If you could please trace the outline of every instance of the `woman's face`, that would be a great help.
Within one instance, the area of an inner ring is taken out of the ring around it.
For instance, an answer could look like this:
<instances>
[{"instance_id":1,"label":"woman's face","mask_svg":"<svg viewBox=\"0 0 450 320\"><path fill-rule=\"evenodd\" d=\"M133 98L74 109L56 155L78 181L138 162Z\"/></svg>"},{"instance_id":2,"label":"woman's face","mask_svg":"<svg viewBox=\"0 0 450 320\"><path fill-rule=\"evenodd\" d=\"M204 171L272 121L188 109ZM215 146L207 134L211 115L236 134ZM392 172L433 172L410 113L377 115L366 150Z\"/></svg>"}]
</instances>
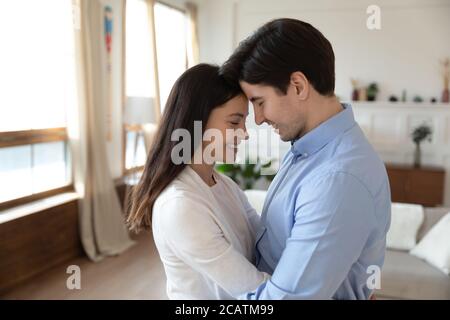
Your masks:
<instances>
[{"instance_id":1,"label":"woman's face","mask_svg":"<svg viewBox=\"0 0 450 320\"><path fill-rule=\"evenodd\" d=\"M248 113L248 101L245 95L241 94L231 99L221 106L214 108L208 119L203 137L203 157L210 157L210 160L228 163L235 162L238 146L242 140L248 139L248 135L245 124Z\"/></svg>"}]
</instances>

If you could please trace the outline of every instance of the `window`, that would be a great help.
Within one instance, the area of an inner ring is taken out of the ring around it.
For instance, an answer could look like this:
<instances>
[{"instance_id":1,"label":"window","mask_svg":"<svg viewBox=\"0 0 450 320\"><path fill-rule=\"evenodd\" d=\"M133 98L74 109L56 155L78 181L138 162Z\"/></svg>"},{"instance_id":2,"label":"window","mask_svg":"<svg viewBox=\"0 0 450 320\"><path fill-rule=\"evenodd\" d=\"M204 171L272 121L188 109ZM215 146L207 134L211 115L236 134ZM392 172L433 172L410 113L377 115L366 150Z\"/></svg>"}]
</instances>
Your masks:
<instances>
[{"instance_id":1,"label":"window","mask_svg":"<svg viewBox=\"0 0 450 320\"><path fill-rule=\"evenodd\" d=\"M6 208L51 194L71 189L72 175L67 144L66 121L66 110L74 108L77 102L76 98L75 55L73 33L72 0L22 0L20 1L0 1L0 38L2 42L0 55L0 209Z\"/></svg>"},{"instance_id":2,"label":"window","mask_svg":"<svg viewBox=\"0 0 450 320\"><path fill-rule=\"evenodd\" d=\"M127 0L126 7L126 97L155 97L154 87L155 79L153 72L154 68L151 59L153 52L150 41L151 38L147 2L143 0ZM186 27L187 29L185 12L157 1L154 7L156 42L156 47L161 109L163 109L171 89L175 81L187 69ZM124 125L124 158L125 162L124 167L125 174L142 169L147 157L142 130L139 126Z\"/></svg>"},{"instance_id":3,"label":"window","mask_svg":"<svg viewBox=\"0 0 450 320\"><path fill-rule=\"evenodd\" d=\"M148 17L148 8L145 0L127 0L126 5L126 97L155 97L153 66L151 58L153 54L150 41L151 37L150 28ZM141 129L139 126L133 126L125 125L124 136L125 134L125 160L125 173L141 169L145 163L146 159L146 155L145 146Z\"/></svg>"},{"instance_id":4,"label":"window","mask_svg":"<svg viewBox=\"0 0 450 320\"><path fill-rule=\"evenodd\" d=\"M163 110L169 94L173 85L176 80L187 68L187 45L186 40L187 36L186 17L185 12L156 1L154 10L155 14L156 45L157 51L160 93L161 110Z\"/></svg>"}]
</instances>

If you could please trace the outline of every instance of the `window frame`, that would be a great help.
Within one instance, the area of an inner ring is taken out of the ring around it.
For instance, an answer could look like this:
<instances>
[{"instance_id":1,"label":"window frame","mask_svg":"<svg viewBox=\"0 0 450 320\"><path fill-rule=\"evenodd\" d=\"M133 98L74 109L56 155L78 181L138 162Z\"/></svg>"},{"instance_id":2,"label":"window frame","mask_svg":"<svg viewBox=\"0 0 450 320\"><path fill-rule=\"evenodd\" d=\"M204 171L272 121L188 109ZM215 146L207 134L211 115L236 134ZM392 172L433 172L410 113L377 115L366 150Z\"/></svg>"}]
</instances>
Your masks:
<instances>
[{"instance_id":1,"label":"window frame","mask_svg":"<svg viewBox=\"0 0 450 320\"><path fill-rule=\"evenodd\" d=\"M58 128L52 128L38 129L14 131L4 131L0 132L0 148L34 145L35 144L53 142L63 142L68 143L67 129L63 126ZM74 192L73 177L73 169L71 169L71 183L55 188L2 202L0 202L0 211L6 210L21 205L27 204L34 201L43 199L48 197L67 192Z\"/></svg>"},{"instance_id":2,"label":"window frame","mask_svg":"<svg viewBox=\"0 0 450 320\"><path fill-rule=\"evenodd\" d=\"M126 146L127 138L127 133L130 132L142 132L142 127L139 125L132 125L124 124L123 127L123 157L123 170L124 174L123 175L124 177L144 170L145 165L136 166L131 168L126 168L126 152L127 144ZM146 150L147 153L150 150Z\"/></svg>"}]
</instances>

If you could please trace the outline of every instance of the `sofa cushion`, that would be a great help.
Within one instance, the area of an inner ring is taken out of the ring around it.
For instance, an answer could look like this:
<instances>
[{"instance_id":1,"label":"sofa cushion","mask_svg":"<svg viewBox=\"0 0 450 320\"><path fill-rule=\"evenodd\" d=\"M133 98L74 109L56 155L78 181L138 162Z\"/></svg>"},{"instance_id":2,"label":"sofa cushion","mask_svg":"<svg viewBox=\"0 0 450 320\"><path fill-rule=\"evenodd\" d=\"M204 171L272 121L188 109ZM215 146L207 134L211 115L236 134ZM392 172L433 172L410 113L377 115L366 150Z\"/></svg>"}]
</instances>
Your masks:
<instances>
[{"instance_id":1,"label":"sofa cushion","mask_svg":"<svg viewBox=\"0 0 450 320\"><path fill-rule=\"evenodd\" d=\"M423 238L428 232L443 216L449 212L450 212L450 208L440 207L433 208L425 207L424 210L424 220L422 225L418 233L417 241L420 242Z\"/></svg>"},{"instance_id":2,"label":"sofa cushion","mask_svg":"<svg viewBox=\"0 0 450 320\"><path fill-rule=\"evenodd\" d=\"M450 277L446 275L436 268L424 261L411 255L407 252L394 250L387 250L384 265L382 271L381 289L376 291L376 295L393 298L402 299L450 299Z\"/></svg>"},{"instance_id":3,"label":"sofa cushion","mask_svg":"<svg viewBox=\"0 0 450 320\"><path fill-rule=\"evenodd\" d=\"M396 203L392 203L391 210L391 222L389 230L386 237L386 246L391 249L406 250L411 250L416 245L417 233L423 222L424 218L424 210L423 206L415 204Z\"/></svg>"},{"instance_id":4,"label":"sofa cushion","mask_svg":"<svg viewBox=\"0 0 450 320\"><path fill-rule=\"evenodd\" d=\"M450 212L438 221L424 237L409 253L426 261L432 265L438 268L447 275L450 275Z\"/></svg>"}]
</instances>

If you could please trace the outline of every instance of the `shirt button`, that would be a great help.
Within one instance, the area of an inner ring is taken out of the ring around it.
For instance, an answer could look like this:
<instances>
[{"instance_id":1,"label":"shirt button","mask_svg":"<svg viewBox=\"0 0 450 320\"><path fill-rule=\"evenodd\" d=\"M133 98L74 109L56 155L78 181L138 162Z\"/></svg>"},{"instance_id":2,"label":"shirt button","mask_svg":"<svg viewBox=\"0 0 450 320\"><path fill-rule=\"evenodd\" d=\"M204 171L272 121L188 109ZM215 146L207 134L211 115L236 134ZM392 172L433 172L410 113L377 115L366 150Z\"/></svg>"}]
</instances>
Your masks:
<instances>
[{"instance_id":1,"label":"shirt button","mask_svg":"<svg viewBox=\"0 0 450 320\"><path fill-rule=\"evenodd\" d=\"M309 156L308 153L304 153L303 155L305 158Z\"/></svg>"}]
</instances>

